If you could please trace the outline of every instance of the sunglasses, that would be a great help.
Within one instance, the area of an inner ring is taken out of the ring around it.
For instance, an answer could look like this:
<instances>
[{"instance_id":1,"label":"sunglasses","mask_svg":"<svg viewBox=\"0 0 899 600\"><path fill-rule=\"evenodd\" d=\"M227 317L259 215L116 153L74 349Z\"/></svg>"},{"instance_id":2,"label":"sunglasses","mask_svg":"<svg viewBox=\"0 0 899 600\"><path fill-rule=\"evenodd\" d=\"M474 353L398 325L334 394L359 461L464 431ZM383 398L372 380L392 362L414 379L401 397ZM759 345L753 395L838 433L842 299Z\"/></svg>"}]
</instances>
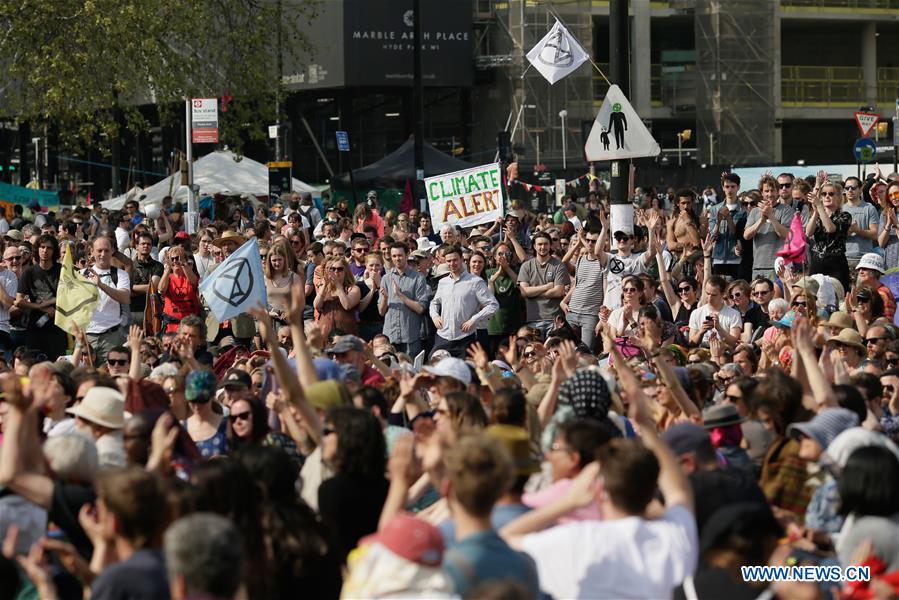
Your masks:
<instances>
[{"instance_id":1,"label":"sunglasses","mask_svg":"<svg viewBox=\"0 0 899 600\"><path fill-rule=\"evenodd\" d=\"M899 357L895 357L893 358L889 358L885 359L886 364L891 367L894 367L899 366Z\"/></svg>"},{"instance_id":2,"label":"sunglasses","mask_svg":"<svg viewBox=\"0 0 899 600\"><path fill-rule=\"evenodd\" d=\"M848 185L843 188L847 191L854 191L858 189L858 186L852 185Z\"/></svg>"},{"instance_id":3,"label":"sunglasses","mask_svg":"<svg viewBox=\"0 0 899 600\"><path fill-rule=\"evenodd\" d=\"M332 272L340 272L344 270L344 267L329 267L329 269L328 270Z\"/></svg>"},{"instance_id":4,"label":"sunglasses","mask_svg":"<svg viewBox=\"0 0 899 600\"><path fill-rule=\"evenodd\" d=\"M801 300L794 300L791 305L792 306L805 306L807 302L803 299L799 299Z\"/></svg>"},{"instance_id":5,"label":"sunglasses","mask_svg":"<svg viewBox=\"0 0 899 600\"><path fill-rule=\"evenodd\" d=\"M639 290L638 289L634 287L629 287L625 288L622 288L622 292L625 293L635 293Z\"/></svg>"},{"instance_id":6,"label":"sunglasses","mask_svg":"<svg viewBox=\"0 0 899 600\"><path fill-rule=\"evenodd\" d=\"M867 303L870 302L870 298L866 295L857 295L856 298L857 302L863 303Z\"/></svg>"},{"instance_id":7,"label":"sunglasses","mask_svg":"<svg viewBox=\"0 0 899 600\"><path fill-rule=\"evenodd\" d=\"M879 341L883 341L888 339L887 338L881 337L873 337L871 338L866 338L864 341L866 345L871 345L875 344Z\"/></svg>"},{"instance_id":8,"label":"sunglasses","mask_svg":"<svg viewBox=\"0 0 899 600\"><path fill-rule=\"evenodd\" d=\"M771 290L757 290L752 293L753 296L763 296L767 295L771 293Z\"/></svg>"},{"instance_id":9,"label":"sunglasses","mask_svg":"<svg viewBox=\"0 0 899 600\"><path fill-rule=\"evenodd\" d=\"M242 421L248 421L251 416L251 411L240 413L233 413L229 416L229 420L233 423L239 420Z\"/></svg>"},{"instance_id":10,"label":"sunglasses","mask_svg":"<svg viewBox=\"0 0 899 600\"><path fill-rule=\"evenodd\" d=\"M832 191L827 192L821 191L823 192L819 192L820 195L826 197L834 197L836 196L836 192Z\"/></svg>"},{"instance_id":11,"label":"sunglasses","mask_svg":"<svg viewBox=\"0 0 899 600\"><path fill-rule=\"evenodd\" d=\"M678 288L678 293L682 293L680 294L686 293L692 290L692 286L684 286Z\"/></svg>"},{"instance_id":12,"label":"sunglasses","mask_svg":"<svg viewBox=\"0 0 899 600\"><path fill-rule=\"evenodd\" d=\"M780 183L778 185L780 189L788 189L793 187L793 183Z\"/></svg>"},{"instance_id":13,"label":"sunglasses","mask_svg":"<svg viewBox=\"0 0 899 600\"><path fill-rule=\"evenodd\" d=\"M10 257L4 258L5 261L10 262L18 262L20 261L20 257L18 256L14 256Z\"/></svg>"},{"instance_id":14,"label":"sunglasses","mask_svg":"<svg viewBox=\"0 0 899 600\"><path fill-rule=\"evenodd\" d=\"M616 241L622 241L622 242L631 240L633 236L627 235L618 235L614 237Z\"/></svg>"},{"instance_id":15,"label":"sunglasses","mask_svg":"<svg viewBox=\"0 0 899 600\"><path fill-rule=\"evenodd\" d=\"M129 363L129 359L107 359L107 363L111 366L124 366L128 364Z\"/></svg>"},{"instance_id":16,"label":"sunglasses","mask_svg":"<svg viewBox=\"0 0 899 600\"><path fill-rule=\"evenodd\" d=\"M733 292L730 296L731 299L737 299L742 297L742 292L738 291L737 292Z\"/></svg>"},{"instance_id":17,"label":"sunglasses","mask_svg":"<svg viewBox=\"0 0 899 600\"><path fill-rule=\"evenodd\" d=\"M530 352L525 352L523 355L524 358L532 358L536 357L536 352L532 351L528 351Z\"/></svg>"}]
</instances>

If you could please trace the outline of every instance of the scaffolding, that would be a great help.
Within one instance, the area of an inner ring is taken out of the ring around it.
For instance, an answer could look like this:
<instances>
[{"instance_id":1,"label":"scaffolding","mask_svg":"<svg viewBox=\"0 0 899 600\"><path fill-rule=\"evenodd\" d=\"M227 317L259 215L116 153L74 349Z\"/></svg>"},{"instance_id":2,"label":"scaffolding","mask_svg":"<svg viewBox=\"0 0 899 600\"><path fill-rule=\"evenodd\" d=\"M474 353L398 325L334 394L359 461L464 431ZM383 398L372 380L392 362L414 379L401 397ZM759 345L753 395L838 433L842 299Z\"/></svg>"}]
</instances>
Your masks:
<instances>
[{"instance_id":1,"label":"scaffolding","mask_svg":"<svg viewBox=\"0 0 899 600\"><path fill-rule=\"evenodd\" d=\"M775 75L773 67L780 61L775 55L775 12L777 3L754 0L695 0L695 23L697 58L697 127L701 162L712 164L769 164L775 161Z\"/></svg>"},{"instance_id":2,"label":"scaffolding","mask_svg":"<svg viewBox=\"0 0 899 600\"><path fill-rule=\"evenodd\" d=\"M481 80L486 79L488 84L478 89L474 102L478 107L478 121L472 129L481 136L473 142L477 148L495 148L497 131L512 132L512 145L519 151L523 169L541 163L552 169L561 170L564 149L570 166L581 163L583 152L582 124L594 118L592 79L594 70L588 62L552 86L534 69L530 68L525 55L549 30L557 18L593 57L593 29L590 0L507 0L476 0L477 48L476 64ZM568 112L563 124L560 114L563 110Z\"/></svg>"}]
</instances>

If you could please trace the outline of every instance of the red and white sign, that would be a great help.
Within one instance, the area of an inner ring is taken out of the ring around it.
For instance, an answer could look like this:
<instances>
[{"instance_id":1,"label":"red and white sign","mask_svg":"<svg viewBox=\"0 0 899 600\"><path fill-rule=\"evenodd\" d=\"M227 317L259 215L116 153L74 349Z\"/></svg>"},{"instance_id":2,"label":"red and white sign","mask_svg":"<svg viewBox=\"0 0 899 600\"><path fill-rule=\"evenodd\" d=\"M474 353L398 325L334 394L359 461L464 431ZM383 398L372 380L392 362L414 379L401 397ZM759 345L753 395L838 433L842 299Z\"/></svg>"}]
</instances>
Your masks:
<instances>
[{"instance_id":1,"label":"red and white sign","mask_svg":"<svg viewBox=\"0 0 899 600\"><path fill-rule=\"evenodd\" d=\"M860 133L863 138L868 136L877 124L880 119L880 115L872 113L856 112L855 111L854 116L859 129Z\"/></svg>"},{"instance_id":2,"label":"red and white sign","mask_svg":"<svg viewBox=\"0 0 899 600\"><path fill-rule=\"evenodd\" d=\"M219 139L218 130L218 98L196 98L191 100L191 115L192 143L218 143Z\"/></svg>"}]
</instances>

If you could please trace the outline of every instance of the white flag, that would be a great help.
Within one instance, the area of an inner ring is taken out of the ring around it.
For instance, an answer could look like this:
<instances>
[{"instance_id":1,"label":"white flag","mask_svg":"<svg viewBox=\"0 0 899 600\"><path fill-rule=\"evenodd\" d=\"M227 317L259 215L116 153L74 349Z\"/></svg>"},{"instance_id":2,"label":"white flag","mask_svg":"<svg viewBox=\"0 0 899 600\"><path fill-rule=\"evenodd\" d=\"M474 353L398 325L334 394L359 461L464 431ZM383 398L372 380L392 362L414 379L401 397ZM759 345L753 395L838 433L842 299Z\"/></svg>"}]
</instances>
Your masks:
<instances>
[{"instance_id":1,"label":"white flag","mask_svg":"<svg viewBox=\"0 0 899 600\"><path fill-rule=\"evenodd\" d=\"M567 76L590 58L577 41L557 19L551 30L528 52L527 57L533 66L552 84Z\"/></svg>"}]
</instances>

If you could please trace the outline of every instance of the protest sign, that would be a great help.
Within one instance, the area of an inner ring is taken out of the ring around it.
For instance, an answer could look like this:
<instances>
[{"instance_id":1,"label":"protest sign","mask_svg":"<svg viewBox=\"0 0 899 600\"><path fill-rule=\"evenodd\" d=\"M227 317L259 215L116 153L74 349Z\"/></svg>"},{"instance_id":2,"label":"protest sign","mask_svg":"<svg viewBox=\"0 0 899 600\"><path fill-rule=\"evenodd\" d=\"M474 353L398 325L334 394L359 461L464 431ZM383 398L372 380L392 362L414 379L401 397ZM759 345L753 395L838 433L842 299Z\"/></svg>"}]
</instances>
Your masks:
<instances>
[{"instance_id":1,"label":"protest sign","mask_svg":"<svg viewBox=\"0 0 899 600\"><path fill-rule=\"evenodd\" d=\"M501 171L498 162L424 179L427 193L429 209L434 229L438 231L443 224L453 224L464 228L492 221L504 214Z\"/></svg>"}]
</instances>

